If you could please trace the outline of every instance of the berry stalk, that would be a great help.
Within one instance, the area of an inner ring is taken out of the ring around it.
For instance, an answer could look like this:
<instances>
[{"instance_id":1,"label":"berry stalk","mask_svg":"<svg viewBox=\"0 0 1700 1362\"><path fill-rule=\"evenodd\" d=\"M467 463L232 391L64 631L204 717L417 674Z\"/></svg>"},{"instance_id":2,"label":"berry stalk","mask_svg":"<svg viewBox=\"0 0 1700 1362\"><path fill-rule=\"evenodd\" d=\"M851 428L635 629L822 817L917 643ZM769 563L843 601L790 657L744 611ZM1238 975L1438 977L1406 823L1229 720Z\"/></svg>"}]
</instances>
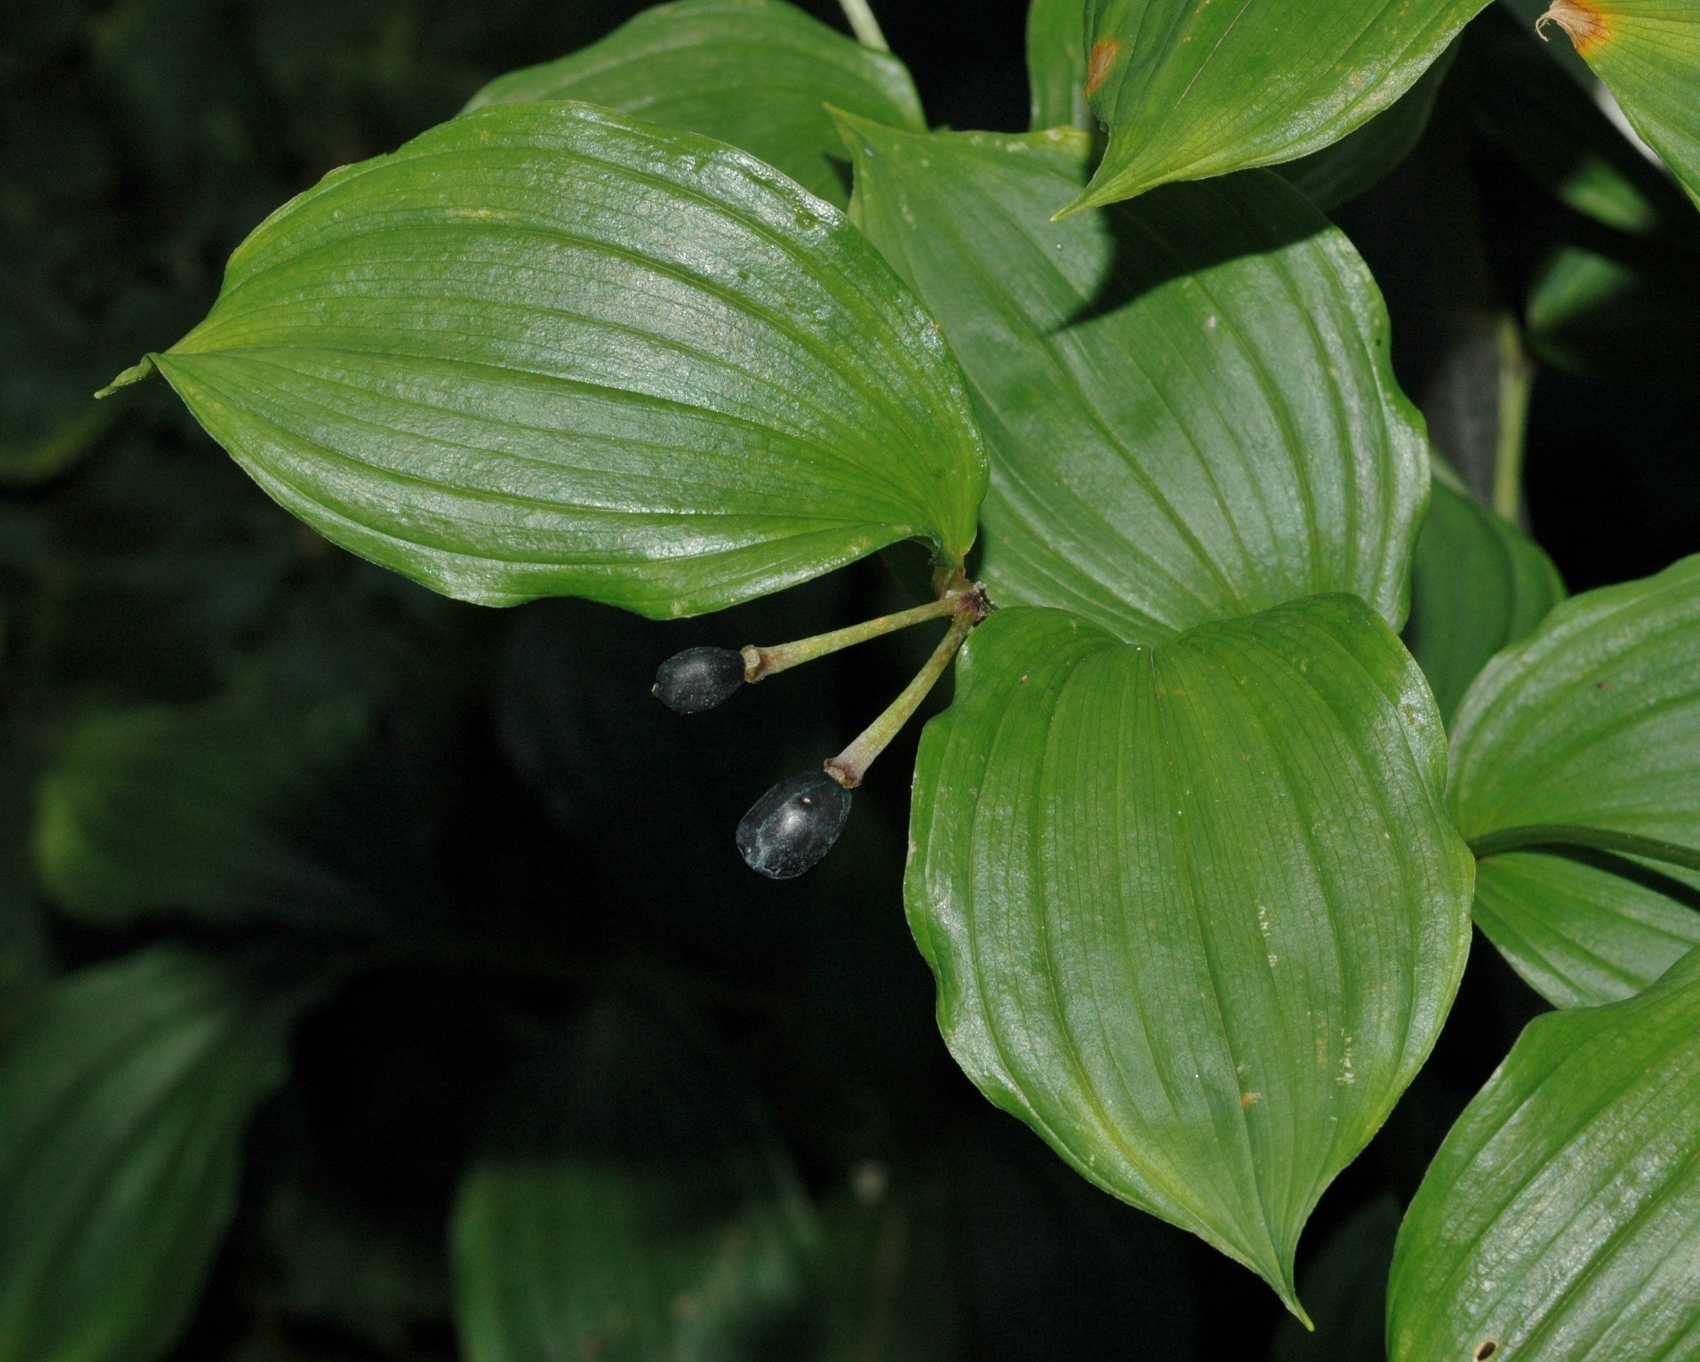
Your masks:
<instances>
[{"instance_id":1,"label":"berry stalk","mask_svg":"<svg viewBox=\"0 0 1700 1362\"><path fill-rule=\"evenodd\" d=\"M957 593L918 607L810 638L766 648L750 645L742 649L745 682L754 684L771 675L875 638L927 621L949 617L957 613L967 593Z\"/></svg>"},{"instance_id":2,"label":"berry stalk","mask_svg":"<svg viewBox=\"0 0 1700 1362\"><path fill-rule=\"evenodd\" d=\"M971 631L984 617L984 598L977 592L956 598L960 604L951 627L923 668L892 704L839 755L825 763L826 773L848 790L857 789L871 765L908 721L942 675Z\"/></svg>"}]
</instances>

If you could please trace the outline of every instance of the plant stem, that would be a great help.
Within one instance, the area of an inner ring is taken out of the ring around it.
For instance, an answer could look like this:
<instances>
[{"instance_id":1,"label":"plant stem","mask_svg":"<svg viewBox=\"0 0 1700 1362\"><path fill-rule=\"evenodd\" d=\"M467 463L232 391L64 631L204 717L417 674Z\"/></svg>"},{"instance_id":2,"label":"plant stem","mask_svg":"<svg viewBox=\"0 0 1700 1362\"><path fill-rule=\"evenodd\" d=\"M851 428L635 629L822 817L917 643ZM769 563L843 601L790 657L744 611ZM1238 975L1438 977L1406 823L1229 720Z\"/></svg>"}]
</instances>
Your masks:
<instances>
[{"instance_id":1,"label":"plant stem","mask_svg":"<svg viewBox=\"0 0 1700 1362\"><path fill-rule=\"evenodd\" d=\"M979 605L971 596L963 601L949 630L923 668L887 710L856 738L841 754L825 763L826 772L847 789L857 789L871 765L911 717L944 672L968 634L985 615Z\"/></svg>"},{"instance_id":2,"label":"plant stem","mask_svg":"<svg viewBox=\"0 0 1700 1362\"><path fill-rule=\"evenodd\" d=\"M1700 849L1635 834L1571 825L1530 825L1491 833L1470 842L1469 847L1479 861L1514 851L1561 847L1576 847L1624 854L1700 872Z\"/></svg>"},{"instance_id":3,"label":"plant stem","mask_svg":"<svg viewBox=\"0 0 1700 1362\"><path fill-rule=\"evenodd\" d=\"M1495 461L1493 507L1502 517L1514 524L1522 524L1523 495L1522 480L1527 427L1535 368L1527 355L1519 325L1513 317L1505 316L1500 321L1498 337L1499 361L1499 404L1497 445Z\"/></svg>"},{"instance_id":4,"label":"plant stem","mask_svg":"<svg viewBox=\"0 0 1700 1362\"><path fill-rule=\"evenodd\" d=\"M866 0L840 0L842 8L858 41L871 49L883 52L890 50L878 23Z\"/></svg>"},{"instance_id":5,"label":"plant stem","mask_svg":"<svg viewBox=\"0 0 1700 1362\"><path fill-rule=\"evenodd\" d=\"M746 683L759 682L766 677L863 642L931 620L949 617L960 609L962 596L957 594L902 612L873 619L858 625L774 647L764 648L751 645L742 649Z\"/></svg>"}]
</instances>

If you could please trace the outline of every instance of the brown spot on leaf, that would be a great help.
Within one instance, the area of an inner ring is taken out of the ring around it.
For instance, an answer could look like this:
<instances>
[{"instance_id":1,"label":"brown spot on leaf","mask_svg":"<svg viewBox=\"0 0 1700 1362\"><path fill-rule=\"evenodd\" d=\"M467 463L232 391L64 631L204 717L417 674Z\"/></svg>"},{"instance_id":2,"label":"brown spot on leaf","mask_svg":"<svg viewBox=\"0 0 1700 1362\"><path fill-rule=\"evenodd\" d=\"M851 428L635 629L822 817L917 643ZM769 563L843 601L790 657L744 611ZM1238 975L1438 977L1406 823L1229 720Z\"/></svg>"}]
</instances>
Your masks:
<instances>
[{"instance_id":1,"label":"brown spot on leaf","mask_svg":"<svg viewBox=\"0 0 1700 1362\"><path fill-rule=\"evenodd\" d=\"M1488 1362L1499 1353L1499 1342L1491 1339L1480 1344L1473 1355L1473 1362Z\"/></svg>"},{"instance_id":2,"label":"brown spot on leaf","mask_svg":"<svg viewBox=\"0 0 1700 1362\"><path fill-rule=\"evenodd\" d=\"M1594 0L1553 0L1551 7L1538 22L1537 29L1544 37L1546 25L1556 23L1570 38L1579 54L1586 58L1610 41L1614 32L1611 20Z\"/></svg>"},{"instance_id":3,"label":"brown spot on leaf","mask_svg":"<svg viewBox=\"0 0 1700 1362\"><path fill-rule=\"evenodd\" d=\"M1103 40L1094 45L1090 53L1085 93L1090 96L1100 88L1108 75L1109 70L1120 50L1120 43L1114 40Z\"/></svg>"}]
</instances>

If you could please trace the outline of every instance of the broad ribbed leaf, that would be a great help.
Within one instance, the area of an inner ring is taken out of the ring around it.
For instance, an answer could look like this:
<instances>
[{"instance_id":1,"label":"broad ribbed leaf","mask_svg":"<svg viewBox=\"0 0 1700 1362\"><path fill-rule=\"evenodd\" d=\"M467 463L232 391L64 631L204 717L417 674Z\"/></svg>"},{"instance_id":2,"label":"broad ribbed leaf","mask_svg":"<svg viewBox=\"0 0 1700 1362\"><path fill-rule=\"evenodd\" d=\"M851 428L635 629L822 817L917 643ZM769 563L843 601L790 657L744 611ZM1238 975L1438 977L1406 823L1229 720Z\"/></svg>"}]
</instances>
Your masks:
<instances>
[{"instance_id":1,"label":"broad ribbed leaf","mask_svg":"<svg viewBox=\"0 0 1700 1362\"><path fill-rule=\"evenodd\" d=\"M1394 103L1336 143L1278 167L1278 172L1325 212L1365 192L1395 168L1416 145L1428 123L1436 96L1456 56L1455 43ZM1027 56L1032 102L1031 129L1038 131L1061 125L1096 131L1099 123L1084 90L1088 77L1085 30L1087 0L1035 0L1028 11Z\"/></svg>"},{"instance_id":2,"label":"broad ribbed leaf","mask_svg":"<svg viewBox=\"0 0 1700 1362\"><path fill-rule=\"evenodd\" d=\"M483 88L467 105L468 112L494 103L578 99L729 143L782 170L817 196L842 206L848 199L841 144L825 104L876 120L922 131L927 127L909 71L895 56L864 47L781 0L681 0L647 9L602 40L565 58L507 74Z\"/></svg>"},{"instance_id":3,"label":"broad ribbed leaf","mask_svg":"<svg viewBox=\"0 0 1700 1362\"><path fill-rule=\"evenodd\" d=\"M1098 123L1085 94L1087 71L1085 42L1086 0L1032 0L1028 13L1026 33L1026 52L1030 85L1031 127L1035 132L1064 125L1094 131Z\"/></svg>"},{"instance_id":4,"label":"broad ribbed leaf","mask_svg":"<svg viewBox=\"0 0 1700 1362\"><path fill-rule=\"evenodd\" d=\"M1689 1362L1700 1345L1700 955L1695 952L1641 996L1614 1005L1539 1018L1528 1027L1507 1060L1459 1120L1432 1165L1401 1230L1392 1276L1388 1319L1391 1362L1497 1358L1507 1362Z\"/></svg>"},{"instance_id":5,"label":"broad ribbed leaf","mask_svg":"<svg viewBox=\"0 0 1700 1362\"><path fill-rule=\"evenodd\" d=\"M1438 93L1457 56L1457 39L1397 101L1339 141L1298 160L1275 166L1276 171L1325 212L1361 195L1398 167L1416 146L1427 127Z\"/></svg>"},{"instance_id":6,"label":"broad ribbed leaf","mask_svg":"<svg viewBox=\"0 0 1700 1362\"><path fill-rule=\"evenodd\" d=\"M1027 1121L1079 1172L1108 1191L1193 1232L1263 1275L1296 1312L1291 1263L1300 1231L1326 1185L1370 1140L1430 1050L1457 986L1467 950L1472 861L1441 808L1445 737L1420 672L1381 619L1354 598L1330 595L1199 628L1156 650L1132 646L1062 610L1004 609L974 632L961 659L956 704L924 732L916 775L906 899L912 930L938 978L940 1026L959 1064L993 1101Z\"/></svg>"},{"instance_id":7,"label":"broad ribbed leaf","mask_svg":"<svg viewBox=\"0 0 1700 1362\"><path fill-rule=\"evenodd\" d=\"M1167 189L1134 203L1050 221L1056 198L1085 179L1091 140L1069 129L1017 137L988 134L909 135L858 122L847 129L857 153L857 219L939 319L966 371L994 460L993 488L984 506L985 556L980 572L998 603L1065 607L1132 641L1161 641L1193 625L1335 590L1359 594L1396 625L1403 621L1408 563L1429 480L1420 419L1397 388L1388 360L1388 318L1375 284L1354 249L1302 196L1268 172Z\"/></svg>"},{"instance_id":8,"label":"broad ribbed leaf","mask_svg":"<svg viewBox=\"0 0 1700 1362\"><path fill-rule=\"evenodd\" d=\"M1413 566L1411 613L1404 639L1423 669L1445 720L1451 721L1471 683L1498 651L1530 635L1554 606L1566 597L1564 584L1550 558L1523 532L1438 475L1433 483L1428 514L1417 543Z\"/></svg>"},{"instance_id":9,"label":"broad ribbed leaf","mask_svg":"<svg viewBox=\"0 0 1700 1362\"><path fill-rule=\"evenodd\" d=\"M553 594L586 596L659 617L710 611L813 577L903 538L929 538L944 561L959 562L972 542L986 470L959 373L936 327L863 238L829 206L741 151L580 104L545 102L487 108L433 129L393 154L338 171L273 215L233 255L219 300L206 320L168 352L151 357L206 427L272 496L335 542L452 596L493 605Z\"/></svg>"},{"instance_id":10,"label":"broad ribbed leaf","mask_svg":"<svg viewBox=\"0 0 1700 1362\"><path fill-rule=\"evenodd\" d=\"M1282 1321L1272 1353L1272 1362L1386 1362L1385 1324L1388 1277L1401 1218L1400 1206L1392 1193L1385 1193L1353 1215L1325 1243L1303 1278L1302 1291L1316 1320L1315 1332L1307 1332L1292 1318Z\"/></svg>"},{"instance_id":11,"label":"broad ribbed leaf","mask_svg":"<svg viewBox=\"0 0 1700 1362\"><path fill-rule=\"evenodd\" d=\"M1700 558L1689 558L1654 578L1588 593L1556 608L1534 636L1490 663L1464 700L1453 735L1448 800L1459 828L1484 857L1477 881L1476 919L1520 974L1553 1003L1565 1007L1614 1001L1647 987L1700 938L1700 870L1637 853L1634 838L1654 838L1700 854Z\"/></svg>"},{"instance_id":12,"label":"broad ribbed leaf","mask_svg":"<svg viewBox=\"0 0 1700 1362\"><path fill-rule=\"evenodd\" d=\"M470 1362L570 1362L591 1356L609 1362L740 1362L801 1299L814 1222L781 1156L753 1116L749 1096L695 1041L630 1003L611 998L593 1007L572 1033L547 1046L521 1068L488 1145L462 1185L453 1231L460 1337Z\"/></svg>"},{"instance_id":13,"label":"broad ribbed leaf","mask_svg":"<svg viewBox=\"0 0 1700 1362\"><path fill-rule=\"evenodd\" d=\"M1700 204L1700 122L1694 115L1700 100L1700 10L1689 0L1555 0L1546 17L1568 34L1576 49L1610 89L1634 129L1676 175L1695 202Z\"/></svg>"},{"instance_id":14,"label":"broad ribbed leaf","mask_svg":"<svg viewBox=\"0 0 1700 1362\"><path fill-rule=\"evenodd\" d=\"M1105 156L1077 207L1115 202L1175 180L1197 179L1301 157L1337 141L1388 108L1413 86L1487 0L1423 0L1399 5L1310 0L1090 0L1088 12L1088 92L1095 110L1111 131Z\"/></svg>"},{"instance_id":15,"label":"broad ribbed leaf","mask_svg":"<svg viewBox=\"0 0 1700 1362\"><path fill-rule=\"evenodd\" d=\"M251 1111L285 1077L288 1006L222 962L163 946L74 975L55 987L0 1066L0 1360L21 1362L149 1362L168 1350L195 1307L205 1276L236 1207L244 1131Z\"/></svg>"}]
</instances>

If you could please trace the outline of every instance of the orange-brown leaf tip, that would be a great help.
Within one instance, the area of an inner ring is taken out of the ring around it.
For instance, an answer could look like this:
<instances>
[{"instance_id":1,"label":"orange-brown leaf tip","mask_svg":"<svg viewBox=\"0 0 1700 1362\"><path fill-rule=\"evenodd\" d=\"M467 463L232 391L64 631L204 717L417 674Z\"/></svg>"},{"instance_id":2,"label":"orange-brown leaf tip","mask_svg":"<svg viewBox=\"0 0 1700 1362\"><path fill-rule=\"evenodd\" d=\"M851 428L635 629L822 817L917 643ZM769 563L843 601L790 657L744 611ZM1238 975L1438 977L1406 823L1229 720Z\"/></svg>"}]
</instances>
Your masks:
<instances>
[{"instance_id":1,"label":"orange-brown leaf tip","mask_svg":"<svg viewBox=\"0 0 1700 1362\"><path fill-rule=\"evenodd\" d=\"M1570 38L1578 53L1586 58L1610 41L1614 31L1609 16L1590 0L1553 0L1551 7L1537 23L1537 30L1545 37L1545 28L1550 23L1556 23Z\"/></svg>"}]
</instances>

